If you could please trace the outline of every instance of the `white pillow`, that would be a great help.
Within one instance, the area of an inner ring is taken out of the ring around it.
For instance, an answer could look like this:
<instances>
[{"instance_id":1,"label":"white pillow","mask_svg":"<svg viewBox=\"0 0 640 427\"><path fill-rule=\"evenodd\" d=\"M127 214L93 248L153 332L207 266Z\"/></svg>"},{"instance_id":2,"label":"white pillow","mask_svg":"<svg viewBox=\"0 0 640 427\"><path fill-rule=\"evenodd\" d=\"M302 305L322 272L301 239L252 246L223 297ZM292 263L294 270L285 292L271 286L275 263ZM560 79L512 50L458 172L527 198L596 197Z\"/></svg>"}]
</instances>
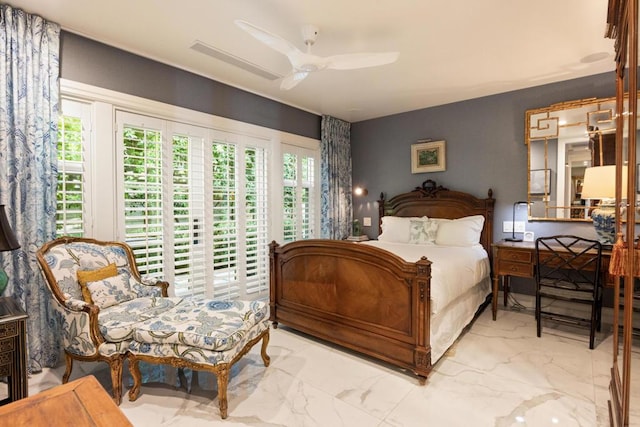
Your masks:
<instances>
[{"instance_id":1,"label":"white pillow","mask_svg":"<svg viewBox=\"0 0 640 427\"><path fill-rule=\"evenodd\" d=\"M479 243L484 223L484 217L481 215L474 215L453 220L441 219L437 220L438 225L435 243L438 245L449 246L472 246Z\"/></svg>"},{"instance_id":2,"label":"white pillow","mask_svg":"<svg viewBox=\"0 0 640 427\"><path fill-rule=\"evenodd\" d=\"M406 217L384 216L381 224L382 232L378 237L378 241L383 241L401 243L408 243L410 239L410 220L425 219L428 217Z\"/></svg>"},{"instance_id":3,"label":"white pillow","mask_svg":"<svg viewBox=\"0 0 640 427\"><path fill-rule=\"evenodd\" d=\"M422 219L410 219L410 236L408 244L435 244L438 223L427 218Z\"/></svg>"}]
</instances>

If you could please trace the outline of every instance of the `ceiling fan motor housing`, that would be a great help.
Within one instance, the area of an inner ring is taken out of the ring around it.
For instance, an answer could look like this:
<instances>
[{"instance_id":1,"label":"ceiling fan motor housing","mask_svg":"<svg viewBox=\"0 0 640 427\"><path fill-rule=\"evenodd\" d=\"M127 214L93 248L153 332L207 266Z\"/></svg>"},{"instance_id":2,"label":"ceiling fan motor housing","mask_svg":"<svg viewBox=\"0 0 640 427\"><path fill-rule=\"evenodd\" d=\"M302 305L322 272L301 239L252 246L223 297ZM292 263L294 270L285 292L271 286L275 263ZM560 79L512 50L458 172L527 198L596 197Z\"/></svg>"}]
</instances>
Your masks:
<instances>
[{"instance_id":1,"label":"ceiling fan motor housing","mask_svg":"<svg viewBox=\"0 0 640 427\"><path fill-rule=\"evenodd\" d=\"M318 27L310 24L306 24L302 26L302 33L303 39L306 45L313 45L315 42L317 38L318 32L319 31Z\"/></svg>"}]
</instances>

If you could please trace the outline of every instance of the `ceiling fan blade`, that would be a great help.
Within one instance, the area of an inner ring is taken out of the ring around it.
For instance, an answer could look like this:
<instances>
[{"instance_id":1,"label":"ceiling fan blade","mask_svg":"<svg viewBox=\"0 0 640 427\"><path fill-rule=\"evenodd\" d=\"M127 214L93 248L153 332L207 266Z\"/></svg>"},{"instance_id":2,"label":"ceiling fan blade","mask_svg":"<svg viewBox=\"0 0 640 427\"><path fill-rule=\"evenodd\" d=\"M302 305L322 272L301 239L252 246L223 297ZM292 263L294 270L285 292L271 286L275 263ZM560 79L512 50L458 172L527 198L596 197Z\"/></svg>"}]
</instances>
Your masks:
<instances>
[{"instance_id":1,"label":"ceiling fan blade","mask_svg":"<svg viewBox=\"0 0 640 427\"><path fill-rule=\"evenodd\" d=\"M301 51L288 41L277 35L271 33L254 25L242 20L234 20L235 24L242 29L261 42L281 53L288 56L293 55L300 52Z\"/></svg>"},{"instance_id":2,"label":"ceiling fan blade","mask_svg":"<svg viewBox=\"0 0 640 427\"><path fill-rule=\"evenodd\" d=\"M292 73L284 77L281 82L280 89L284 90L288 90L293 88L308 76L309 72L305 71L293 71Z\"/></svg>"},{"instance_id":3,"label":"ceiling fan blade","mask_svg":"<svg viewBox=\"0 0 640 427\"><path fill-rule=\"evenodd\" d=\"M330 56L325 58L327 64L326 68L338 70L345 70L363 68L383 65L395 62L399 56L399 52L388 52L384 53L359 53L338 55Z\"/></svg>"}]
</instances>

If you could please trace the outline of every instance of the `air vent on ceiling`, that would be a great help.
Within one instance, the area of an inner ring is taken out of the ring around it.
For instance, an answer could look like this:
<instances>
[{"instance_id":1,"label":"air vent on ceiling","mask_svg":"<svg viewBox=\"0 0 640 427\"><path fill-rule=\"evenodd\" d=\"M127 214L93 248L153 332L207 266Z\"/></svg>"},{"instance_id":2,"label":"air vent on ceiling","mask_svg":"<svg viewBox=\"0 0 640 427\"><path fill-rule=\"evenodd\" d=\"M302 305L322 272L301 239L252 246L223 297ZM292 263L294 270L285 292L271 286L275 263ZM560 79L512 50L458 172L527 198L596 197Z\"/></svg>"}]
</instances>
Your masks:
<instances>
[{"instance_id":1,"label":"air vent on ceiling","mask_svg":"<svg viewBox=\"0 0 640 427\"><path fill-rule=\"evenodd\" d=\"M206 44L198 40L197 39L191 47L194 50L240 68L269 80L274 80L284 77L282 76L267 70L255 64L249 62L243 59Z\"/></svg>"}]
</instances>

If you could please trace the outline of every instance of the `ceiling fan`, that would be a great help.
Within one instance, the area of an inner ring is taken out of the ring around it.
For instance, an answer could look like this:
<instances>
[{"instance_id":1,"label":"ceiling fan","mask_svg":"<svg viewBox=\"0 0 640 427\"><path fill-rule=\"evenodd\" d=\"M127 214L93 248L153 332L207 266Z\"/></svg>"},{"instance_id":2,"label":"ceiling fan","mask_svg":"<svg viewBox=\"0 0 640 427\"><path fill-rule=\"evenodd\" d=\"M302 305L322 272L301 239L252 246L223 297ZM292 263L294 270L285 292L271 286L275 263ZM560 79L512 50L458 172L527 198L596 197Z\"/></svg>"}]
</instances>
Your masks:
<instances>
[{"instance_id":1,"label":"ceiling fan","mask_svg":"<svg viewBox=\"0 0 640 427\"><path fill-rule=\"evenodd\" d=\"M281 82L280 88L284 90L292 89L312 72L319 71L326 69L345 70L364 68L383 65L395 62L398 58L400 52L368 53L358 53L337 55L322 57L311 54L311 47L314 43L318 34L318 27L311 25L304 25L301 32L307 49L306 53L301 51L291 43L281 37L242 20L236 20L235 24L258 40L277 51L287 56L292 66L292 70Z\"/></svg>"}]
</instances>

